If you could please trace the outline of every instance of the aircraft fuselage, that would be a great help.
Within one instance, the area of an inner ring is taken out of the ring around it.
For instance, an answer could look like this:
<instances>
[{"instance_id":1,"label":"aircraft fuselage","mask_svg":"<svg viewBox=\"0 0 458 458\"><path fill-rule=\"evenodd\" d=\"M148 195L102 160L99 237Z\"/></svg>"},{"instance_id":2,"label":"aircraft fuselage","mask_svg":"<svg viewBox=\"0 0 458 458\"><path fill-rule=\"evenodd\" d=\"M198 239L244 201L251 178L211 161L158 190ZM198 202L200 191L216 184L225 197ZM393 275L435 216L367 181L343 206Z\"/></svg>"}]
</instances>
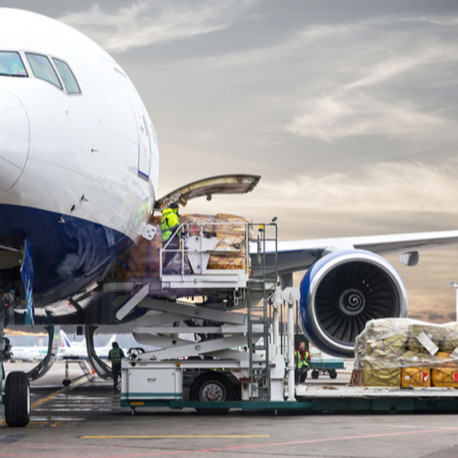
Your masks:
<instances>
[{"instance_id":1,"label":"aircraft fuselage","mask_svg":"<svg viewBox=\"0 0 458 458\"><path fill-rule=\"evenodd\" d=\"M14 249L28 237L30 243L34 268L34 298L39 303L47 303L66 297L103 278L123 244L129 243L137 237L138 226L146 219L154 202L158 178L158 147L154 128L135 88L122 69L109 55L87 37L57 21L29 12L1 8L0 21L0 246ZM0 263L0 275L7 279L10 268L16 266L10 250L2 250L3 259ZM73 73L77 86L69 79L67 68Z\"/></svg>"}]
</instances>

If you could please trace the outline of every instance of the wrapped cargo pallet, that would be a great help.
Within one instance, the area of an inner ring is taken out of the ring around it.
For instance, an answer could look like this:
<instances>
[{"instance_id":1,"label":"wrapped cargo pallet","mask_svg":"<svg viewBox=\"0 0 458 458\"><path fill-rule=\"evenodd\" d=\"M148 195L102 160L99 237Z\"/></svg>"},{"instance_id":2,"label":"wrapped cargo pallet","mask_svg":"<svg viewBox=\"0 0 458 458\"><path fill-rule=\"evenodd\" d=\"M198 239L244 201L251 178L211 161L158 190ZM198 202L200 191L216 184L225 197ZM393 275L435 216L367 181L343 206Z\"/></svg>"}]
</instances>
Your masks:
<instances>
[{"instance_id":1,"label":"wrapped cargo pallet","mask_svg":"<svg viewBox=\"0 0 458 458\"><path fill-rule=\"evenodd\" d=\"M201 230L208 237L215 237L217 240L217 244L210 256L207 269L233 269L242 270L246 268L246 236L247 226L251 221L239 216L224 214L210 215L186 215L181 219L187 226L190 233L198 236Z\"/></svg>"},{"instance_id":2,"label":"wrapped cargo pallet","mask_svg":"<svg viewBox=\"0 0 458 458\"><path fill-rule=\"evenodd\" d=\"M355 344L355 357L354 372L351 383L355 385L374 386L399 386L406 388L437 386L458 387L458 327L456 323L452 323L441 325L426 323L414 320L394 318L370 320L363 331L357 338Z\"/></svg>"},{"instance_id":3,"label":"wrapped cargo pallet","mask_svg":"<svg viewBox=\"0 0 458 458\"><path fill-rule=\"evenodd\" d=\"M215 238L217 243L209 259L207 269L234 269L241 270L246 268L246 229L250 221L238 216L225 214L209 215L187 214L189 215L181 215L180 221L184 226L184 231L183 241L188 236L201 236L207 238ZM136 244L131 246L122 258L118 259L113 272L113 276L116 281L128 281L138 279L159 277L159 257L162 246L160 225L162 216L153 216L148 223L153 227L154 235L153 239L149 241L142 237L137 240ZM187 258L184 263L188 267ZM165 258L165 253L163 253L163 263Z\"/></svg>"}]
</instances>

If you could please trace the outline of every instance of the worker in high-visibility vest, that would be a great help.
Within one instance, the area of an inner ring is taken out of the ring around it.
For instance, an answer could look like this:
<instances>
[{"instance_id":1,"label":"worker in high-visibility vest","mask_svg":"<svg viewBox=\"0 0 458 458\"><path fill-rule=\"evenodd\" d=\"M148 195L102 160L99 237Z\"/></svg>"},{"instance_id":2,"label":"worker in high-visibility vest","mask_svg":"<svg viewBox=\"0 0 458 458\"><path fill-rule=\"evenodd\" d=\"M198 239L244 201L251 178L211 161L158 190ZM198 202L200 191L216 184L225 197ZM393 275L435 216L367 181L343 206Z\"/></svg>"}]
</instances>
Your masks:
<instances>
[{"instance_id":1,"label":"worker in high-visibility vest","mask_svg":"<svg viewBox=\"0 0 458 458\"><path fill-rule=\"evenodd\" d=\"M300 342L298 350L295 350L295 383L302 383L306 380L309 367L309 353L306 349L305 342Z\"/></svg>"},{"instance_id":2,"label":"worker in high-visibility vest","mask_svg":"<svg viewBox=\"0 0 458 458\"><path fill-rule=\"evenodd\" d=\"M112 373L114 388L115 391L119 391L118 386L118 380L120 376L121 370L121 361L125 356L123 350L119 346L117 342L112 342L112 349L109 351L108 358L111 362L112 366Z\"/></svg>"},{"instance_id":3,"label":"worker in high-visibility vest","mask_svg":"<svg viewBox=\"0 0 458 458\"><path fill-rule=\"evenodd\" d=\"M178 211L178 204L172 203L169 208L163 210L161 222L161 238L163 247L167 245L166 250L166 255L163 266L164 272L171 260L177 255L177 251L174 250L180 250L180 238L181 234L178 230L180 226L180 221Z\"/></svg>"}]
</instances>

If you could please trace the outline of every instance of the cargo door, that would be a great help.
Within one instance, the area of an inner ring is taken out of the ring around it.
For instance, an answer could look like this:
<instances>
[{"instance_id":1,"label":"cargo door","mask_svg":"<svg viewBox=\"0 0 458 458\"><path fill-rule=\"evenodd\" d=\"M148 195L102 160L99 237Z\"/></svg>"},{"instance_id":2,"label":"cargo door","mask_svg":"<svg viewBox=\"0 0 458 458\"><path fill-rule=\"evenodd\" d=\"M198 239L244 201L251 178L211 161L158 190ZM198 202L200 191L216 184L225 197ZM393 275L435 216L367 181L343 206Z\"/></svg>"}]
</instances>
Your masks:
<instances>
[{"instance_id":1,"label":"cargo door","mask_svg":"<svg viewBox=\"0 0 458 458\"><path fill-rule=\"evenodd\" d=\"M253 175L243 175L226 175L207 178L185 185L173 191L156 201L155 209L161 210L170 206L170 204L175 203L185 206L188 201L192 199L205 196L209 201L214 194L241 194L249 192L257 185L261 177Z\"/></svg>"}]
</instances>

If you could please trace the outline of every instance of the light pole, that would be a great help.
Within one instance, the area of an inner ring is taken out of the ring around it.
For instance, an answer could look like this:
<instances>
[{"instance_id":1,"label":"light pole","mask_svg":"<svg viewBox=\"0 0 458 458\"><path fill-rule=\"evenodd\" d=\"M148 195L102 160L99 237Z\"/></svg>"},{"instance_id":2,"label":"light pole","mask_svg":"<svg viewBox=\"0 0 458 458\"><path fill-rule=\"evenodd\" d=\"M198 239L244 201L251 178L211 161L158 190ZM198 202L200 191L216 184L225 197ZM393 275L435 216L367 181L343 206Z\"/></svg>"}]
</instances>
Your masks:
<instances>
[{"instance_id":1,"label":"light pole","mask_svg":"<svg viewBox=\"0 0 458 458\"><path fill-rule=\"evenodd\" d=\"M458 321L458 282L450 282L450 286L454 288L455 288L456 292L456 321Z\"/></svg>"}]
</instances>

